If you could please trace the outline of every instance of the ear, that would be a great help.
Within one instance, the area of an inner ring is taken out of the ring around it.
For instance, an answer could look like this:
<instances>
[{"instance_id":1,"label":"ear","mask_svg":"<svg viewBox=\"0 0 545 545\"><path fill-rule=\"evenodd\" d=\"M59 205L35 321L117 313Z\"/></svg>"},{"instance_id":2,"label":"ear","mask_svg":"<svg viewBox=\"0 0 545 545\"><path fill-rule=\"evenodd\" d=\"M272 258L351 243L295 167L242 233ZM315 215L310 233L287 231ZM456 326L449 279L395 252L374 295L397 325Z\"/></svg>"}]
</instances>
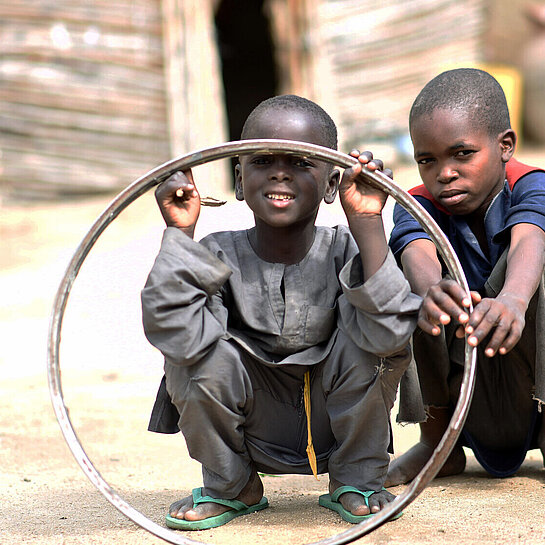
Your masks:
<instances>
[{"instance_id":1,"label":"ear","mask_svg":"<svg viewBox=\"0 0 545 545\"><path fill-rule=\"evenodd\" d=\"M498 135L498 141L500 145L502 162L506 163L510 160L513 155L515 150L516 140L517 139L515 131L511 129L507 129L509 130L504 131Z\"/></svg>"},{"instance_id":2,"label":"ear","mask_svg":"<svg viewBox=\"0 0 545 545\"><path fill-rule=\"evenodd\" d=\"M240 163L235 166L235 196L237 200L241 201L245 200L244 199L242 180L242 176L241 167Z\"/></svg>"},{"instance_id":3,"label":"ear","mask_svg":"<svg viewBox=\"0 0 545 545\"><path fill-rule=\"evenodd\" d=\"M334 202L336 195L338 191L340 178L340 171L337 169L332 169L329 176L325 193L324 197L324 201L328 204L330 204Z\"/></svg>"}]
</instances>

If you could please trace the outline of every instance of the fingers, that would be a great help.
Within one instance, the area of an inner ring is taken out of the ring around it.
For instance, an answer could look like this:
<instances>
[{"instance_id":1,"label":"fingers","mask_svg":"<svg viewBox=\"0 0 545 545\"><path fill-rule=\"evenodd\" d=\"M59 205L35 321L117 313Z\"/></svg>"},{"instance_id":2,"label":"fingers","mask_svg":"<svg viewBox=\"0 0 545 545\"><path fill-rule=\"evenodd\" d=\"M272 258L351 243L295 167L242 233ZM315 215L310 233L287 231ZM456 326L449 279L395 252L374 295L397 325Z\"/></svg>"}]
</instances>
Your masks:
<instances>
[{"instance_id":1,"label":"fingers","mask_svg":"<svg viewBox=\"0 0 545 545\"><path fill-rule=\"evenodd\" d=\"M366 166L369 170L374 171L380 171L389 177L393 179L393 173L391 169L384 169L384 164L382 160L374 157L372 151L365 151L361 152L357 149L353 149L350 153L351 156L357 158L361 164Z\"/></svg>"},{"instance_id":2,"label":"fingers","mask_svg":"<svg viewBox=\"0 0 545 545\"><path fill-rule=\"evenodd\" d=\"M361 152L357 149L355 148L351 150L350 155L358 159L362 164L366 164L373 160L373 153L370 151L365 151Z\"/></svg>"},{"instance_id":3,"label":"fingers","mask_svg":"<svg viewBox=\"0 0 545 545\"><path fill-rule=\"evenodd\" d=\"M482 299L478 292L471 292L469 297L461 286L451 279L444 279L428 289L418 315L418 325L424 332L437 337L441 332L441 326L446 325L454 318L460 325L455 332L456 337L461 338L467 335L467 343L475 348L488 338L484 353L488 357L492 357L498 353L503 355L510 351L520 339L525 325L526 301L519 297L503 294L497 298L488 298ZM475 306L470 314L471 303Z\"/></svg>"},{"instance_id":4,"label":"fingers","mask_svg":"<svg viewBox=\"0 0 545 545\"><path fill-rule=\"evenodd\" d=\"M484 353L487 357L492 357L498 353L503 355L510 351L520 339L525 325L524 309L517 306L516 302L489 298L481 299L478 293L472 291L471 296L472 301L476 306L469 315L469 299L461 287L452 280L444 280L428 290L419 313L418 325L424 332L436 336L440 334L442 325L446 325L453 319L461 324L455 331L456 338L462 338L467 335L467 341L470 346L476 347L488 338Z\"/></svg>"},{"instance_id":5,"label":"fingers","mask_svg":"<svg viewBox=\"0 0 545 545\"><path fill-rule=\"evenodd\" d=\"M155 195L159 208L167 226L182 229L188 236L193 237L195 227L200 211L200 200L198 192L193 181L192 172L189 170L185 172L177 172L158 185L155 191Z\"/></svg>"},{"instance_id":6,"label":"fingers","mask_svg":"<svg viewBox=\"0 0 545 545\"><path fill-rule=\"evenodd\" d=\"M477 346L492 333L484 351L486 356L492 357L497 353L504 355L513 348L521 337L525 325L524 314L514 306L492 299L487 298L480 302L475 308L466 327L466 331L469 335L468 342L471 346Z\"/></svg>"},{"instance_id":7,"label":"fingers","mask_svg":"<svg viewBox=\"0 0 545 545\"><path fill-rule=\"evenodd\" d=\"M194 183L191 170L184 172L179 171L175 173L166 180L160 184L158 186L155 193L158 200L178 200L185 201L199 196Z\"/></svg>"},{"instance_id":8,"label":"fingers","mask_svg":"<svg viewBox=\"0 0 545 545\"><path fill-rule=\"evenodd\" d=\"M463 288L453 280L445 279L430 288L424 298L422 306L420 310L418 324L422 330L432 335L437 336L441 330L439 326L449 324L452 318L462 324L466 324L469 319L468 309L470 306L470 301Z\"/></svg>"},{"instance_id":9,"label":"fingers","mask_svg":"<svg viewBox=\"0 0 545 545\"><path fill-rule=\"evenodd\" d=\"M505 324L500 323L496 328L491 338L486 347L484 352L487 357L492 357L497 353L504 355L508 353L517 343L519 341L523 331L515 324L511 327Z\"/></svg>"},{"instance_id":10,"label":"fingers","mask_svg":"<svg viewBox=\"0 0 545 545\"><path fill-rule=\"evenodd\" d=\"M361 172L363 166L359 163L357 163L352 166L344 170L344 172L342 178L342 182L353 182Z\"/></svg>"}]
</instances>

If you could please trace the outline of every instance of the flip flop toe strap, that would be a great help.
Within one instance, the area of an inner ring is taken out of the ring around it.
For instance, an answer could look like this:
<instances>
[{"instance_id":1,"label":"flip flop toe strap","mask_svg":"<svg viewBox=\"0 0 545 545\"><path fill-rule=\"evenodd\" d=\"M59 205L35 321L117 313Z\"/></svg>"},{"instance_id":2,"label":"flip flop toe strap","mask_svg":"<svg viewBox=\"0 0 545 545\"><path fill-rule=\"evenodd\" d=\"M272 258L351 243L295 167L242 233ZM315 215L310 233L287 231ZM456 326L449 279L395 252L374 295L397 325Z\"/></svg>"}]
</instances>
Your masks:
<instances>
[{"instance_id":1,"label":"flip flop toe strap","mask_svg":"<svg viewBox=\"0 0 545 545\"><path fill-rule=\"evenodd\" d=\"M331 494L331 501L338 502L340 496L345 493L349 492L358 494L364 497L365 503L369 507L368 499L371 495L375 493L375 491L362 491L352 486L345 485L338 488Z\"/></svg>"},{"instance_id":2,"label":"flip flop toe strap","mask_svg":"<svg viewBox=\"0 0 545 545\"><path fill-rule=\"evenodd\" d=\"M231 508L237 511L241 511L245 509L248 509L248 505L240 501L235 499L231 500L227 499L214 498L210 496L202 496L202 488L196 488L192 490L194 506L201 503L214 503L223 505Z\"/></svg>"}]
</instances>

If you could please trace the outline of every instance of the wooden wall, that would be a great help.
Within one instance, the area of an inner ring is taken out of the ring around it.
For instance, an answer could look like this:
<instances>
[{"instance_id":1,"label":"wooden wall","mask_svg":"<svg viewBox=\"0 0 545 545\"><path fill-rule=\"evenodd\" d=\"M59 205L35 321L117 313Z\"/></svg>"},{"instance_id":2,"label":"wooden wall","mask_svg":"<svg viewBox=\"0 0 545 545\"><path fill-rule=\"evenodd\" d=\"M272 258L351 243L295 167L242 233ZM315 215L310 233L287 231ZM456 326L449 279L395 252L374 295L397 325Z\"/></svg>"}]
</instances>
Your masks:
<instances>
[{"instance_id":1,"label":"wooden wall","mask_svg":"<svg viewBox=\"0 0 545 545\"><path fill-rule=\"evenodd\" d=\"M5 196L44 198L110 191L124 186L170 156L164 83L161 13L159 0L94 0L87 2L76 0L11 0L0 5L0 189Z\"/></svg>"},{"instance_id":2,"label":"wooden wall","mask_svg":"<svg viewBox=\"0 0 545 545\"><path fill-rule=\"evenodd\" d=\"M332 86L332 108L336 112L342 138L342 146L346 149L379 139L389 141L407 132L408 113L412 102L423 85L439 72L455 63L468 65L483 60L483 37L486 26L485 13L486 0L405 0L385 0L378 2L371 0L322 0L319 5L319 39L327 57L330 73L322 76L322 81L329 81Z\"/></svg>"},{"instance_id":3,"label":"wooden wall","mask_svg":"<svg viewBox=\"0 0 545 545\"><path fill-rule=\"evenodd\" d=\"M0 193L17 197L46 198L118 190L152 168L174 156L227 140L226 115L213 18L217 0L33 0L13 0L0 4ZM298 92L324 105L339 124L342 150L382 139L390 141L406 132L408 110L419 89L433 76L452 63L469 64L484 60L483 46L488 0L382 0L267 0L280 81L278 92ZM222 172L199 177L207 181L206 194L223 193L229 188Z\"/></svg>"}]
</instances>

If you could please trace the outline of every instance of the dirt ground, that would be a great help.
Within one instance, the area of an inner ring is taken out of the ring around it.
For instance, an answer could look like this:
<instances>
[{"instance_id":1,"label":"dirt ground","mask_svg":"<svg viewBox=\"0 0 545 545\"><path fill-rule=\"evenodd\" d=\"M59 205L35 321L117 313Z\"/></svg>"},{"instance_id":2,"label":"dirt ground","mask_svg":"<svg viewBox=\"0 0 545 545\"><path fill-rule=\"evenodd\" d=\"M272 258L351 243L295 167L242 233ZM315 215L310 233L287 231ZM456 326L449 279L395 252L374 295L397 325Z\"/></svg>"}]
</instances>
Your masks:
<instances>
[{"instance_id":1,"label":"dirt ground","mask_svg":"<svg viewBox=\"0 0 545 545\"><path fill-rule=\"evenodd\" d=\"M0 543L35 543L40 545L107 544L157 544L163 542L124 517L96 490L76 464L62 436L49 400L46 370L46 347L48 320L53 297L71 254L110 198L97 198L80 203L18 205L2 204L0 222L0 280L2 348L0 355ZM147 421L162 372L160 355L145 342L141 327L139 293L158 248L163 226L152 196L147 194L131 206L106 230L85 262L72 291L64 321L60 363L66 403L79 438L98 471L124 499L150 519L162 525L168 505L201 483L200 467L188 457L182 435L164 436L146 432ZM471 456L464 475L436 480L406 509L403 517L358 540L362 543L393 544L509 543L534 544L545 542L544 508L545 472L539 451L532 451L516 476L505 479L490 479ZM327 490L327 477L265 476L264 482L270 508L260 513L238 519L220 529L188 534L189 539L212 544L283 543L303 544L334 536L352 526L318 505L318 495ZM204 209L201 221L201 235L205 230L243 227L252 221L245 209L234 202L221 209ZM394 427L396 453L403 453L418 437L416 426ZM414 169L406 167L395 176L407 186L416 181ZM524 160L545 165L545 152L528 152L517 155ZM325 210L322 222L336 221L338 209ZM402 493L404 486L393 489L393 493Z\"/></svg>"}]
</instances>

